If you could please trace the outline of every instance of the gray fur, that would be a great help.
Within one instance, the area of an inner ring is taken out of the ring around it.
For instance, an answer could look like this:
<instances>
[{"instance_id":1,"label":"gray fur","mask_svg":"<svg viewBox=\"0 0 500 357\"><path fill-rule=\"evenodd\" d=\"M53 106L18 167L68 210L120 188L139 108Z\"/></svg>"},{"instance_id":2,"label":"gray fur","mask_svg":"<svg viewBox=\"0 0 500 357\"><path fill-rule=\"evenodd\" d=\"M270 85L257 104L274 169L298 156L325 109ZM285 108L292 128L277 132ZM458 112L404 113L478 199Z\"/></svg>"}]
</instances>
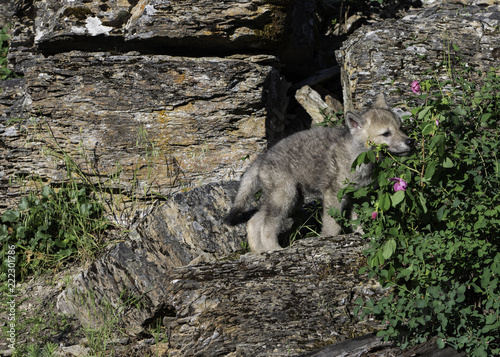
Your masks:
<instances>
[{"instance_id":1,"label":"gray fur","mask_svg":"<svg viewBox=\"0 0 500 357\"><path fill-rule=\"evenodd\" d=\"M239 189L228 217L229 221L236 223L236 217L243 211L248 201L252 200L258 189L262 189L262 202L259 209L247 224L248 243L253 252L273 251L281 248L277 238L282 225L297 203L299 196L299 192L320 194L324 202L322 235L336 235L340 233L340 227L326 211L332 206L342 210L346 209L347 202L344 198L340 203L337 198L338 191L344 187L346 179L359 185L366 185L371 179L371 165L362 165L351 173L351 166L358 155L370 149L368 142L386 143L390 152L402 154L410 150L413 141L400 130L400 120L391 112L382 93L377 98L373 108L361 114L347 112L345 116L347 126L336 128L317 127L297 133L282 140L256 160L242 177Z\"/></svg>"}]
</instances>

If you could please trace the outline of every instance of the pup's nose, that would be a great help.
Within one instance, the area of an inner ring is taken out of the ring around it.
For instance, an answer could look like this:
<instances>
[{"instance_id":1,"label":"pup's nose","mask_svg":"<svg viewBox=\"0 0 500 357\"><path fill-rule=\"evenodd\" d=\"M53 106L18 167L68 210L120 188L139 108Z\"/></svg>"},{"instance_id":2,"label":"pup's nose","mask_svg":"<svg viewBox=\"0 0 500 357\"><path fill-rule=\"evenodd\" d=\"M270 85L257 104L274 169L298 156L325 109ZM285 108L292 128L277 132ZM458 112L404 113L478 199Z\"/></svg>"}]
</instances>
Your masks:
<instances>
[{"instance_id":1,"label":"pup's nose","mask_svg":"<svg viewBox=\"0 0 500 357\"><path fill-rule=\"evenodd\" d=\"M415 142L415 140L410 138L409 138L405 140L405 144L408 146L414 146Z\"/></svg>"}]
</instances>

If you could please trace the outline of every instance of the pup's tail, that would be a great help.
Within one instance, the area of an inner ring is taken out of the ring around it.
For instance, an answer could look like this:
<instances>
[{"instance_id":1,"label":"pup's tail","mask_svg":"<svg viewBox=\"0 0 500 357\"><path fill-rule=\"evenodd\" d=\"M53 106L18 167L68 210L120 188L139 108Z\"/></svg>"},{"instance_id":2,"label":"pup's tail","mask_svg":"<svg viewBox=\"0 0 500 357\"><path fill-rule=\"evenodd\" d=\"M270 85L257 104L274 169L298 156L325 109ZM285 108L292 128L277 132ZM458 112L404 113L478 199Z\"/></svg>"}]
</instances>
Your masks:
<instances>
[{"instance_id":1,"label":"pup's tail","mask_svg":"<svg viewBox=\"0 0 500 357\"><path fill-rule=\"evenodd\" d=\"M246 204L252 199L253 200L255 193L259 190L260 181L258 177L261 159L259 157L249 168L245 173L241 179L238 191L230 211L225 218L226 222L232 225L236 225L245 221L249 218L248 215L243 215Z\"/></svg>"}]
</instances>

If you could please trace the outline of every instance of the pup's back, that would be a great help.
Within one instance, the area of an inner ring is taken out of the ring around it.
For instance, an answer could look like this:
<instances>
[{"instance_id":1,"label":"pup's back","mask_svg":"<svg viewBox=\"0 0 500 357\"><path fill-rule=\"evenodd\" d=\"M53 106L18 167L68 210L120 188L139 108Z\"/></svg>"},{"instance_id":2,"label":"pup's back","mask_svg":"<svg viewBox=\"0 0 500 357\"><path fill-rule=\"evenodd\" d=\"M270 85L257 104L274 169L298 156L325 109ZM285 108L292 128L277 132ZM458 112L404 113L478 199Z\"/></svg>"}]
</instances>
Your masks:
<instances>
[{"instance_id":1,"label":"pup's back","mask_svg":"<svg viewBox=\"0 0 500 357\"><path fill-rule=\"evenodd\" d=\"M286 179L289 184L299 185L304 189L311 192L320 191L332 181L332 173L336 176L348 175L353 161L364 150L364 143L356 143L348 128L344 127L334 128L317 127L312 129L297 133L281 141L263 155L259 171L261 180L273 186L273 181Z\"/></svg>"}]
</instances>

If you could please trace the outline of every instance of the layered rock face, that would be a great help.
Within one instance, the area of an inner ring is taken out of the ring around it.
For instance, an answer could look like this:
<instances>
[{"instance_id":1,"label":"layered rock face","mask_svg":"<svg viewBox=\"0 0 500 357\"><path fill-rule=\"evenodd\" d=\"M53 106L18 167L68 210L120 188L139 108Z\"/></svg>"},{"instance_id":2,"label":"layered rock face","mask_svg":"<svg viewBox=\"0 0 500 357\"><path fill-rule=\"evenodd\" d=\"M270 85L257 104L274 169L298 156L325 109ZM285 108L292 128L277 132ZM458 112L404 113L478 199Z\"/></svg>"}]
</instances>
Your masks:
<instances>
[{"instance_id":1,"label":"layered rock face","mask_svg":"<svg viewBox=\"0 0 500 357\"><path fill-rule=\"evenodd\" d=\"M60 149L77 158L78 149L96 163L92 169L101 175L110 176L120 165L127 174L121 178L125 181L131 181L133 172L145 184L148 178L144 168L155 166L152 176L155 185L171 186L182 182L186 186L199 184L204 180L221 180L240 174L244 165L241 158L261 152L266 146L266 124L277 131L268 130L270 136L279 135L280 121L279 110L284 111L286 102L284 95L287 86L275 69L246 61L218 58L195 58L132 54L114 55L104 52L87 52L74 51L45 57L28 58L18 62L16 68L24 73L32 112L39 118L40 135L49 134L43 139L58 145ZM32 157L32 163L25 163L37 172L54 168L47 162L48 156ZM278 108L278 115L271 114L266 108ZM273 87L263 92L267 84ZM50 127L51 132L44 131L44 127ZM14 156L9 155L12 161L18 161Z\"/></svg>"},{"instance_id":2,"label":"layered rock face","mask_svg":"<svg viewBox=\"0 0 500 357\"><path fill-rule=\"evenodd\" d=\"M29 1L17 2L14 11L21 18L12 31L10 63L23 78L2 83L0 115L5 120L2 125L2 203L7 207L18 194L15 184L8 187L9 178L33 176L39 181L60 182L67 178L63 159L73 159L91 180L116 188L118 182L132 197L146 191L166 196L180 188L196 187L202 183L238 178L252 158L283 136L288 84L274 66L279 63L276 57L300 49L304 55L299 62L309 57L313 25L301 26L299 32L291 25L308 14L303 5L290 1L269 2L265 1L182 2L158 1L76 1L65 3L56 0L33 3Z\"/></svg>"}]
</instances>

